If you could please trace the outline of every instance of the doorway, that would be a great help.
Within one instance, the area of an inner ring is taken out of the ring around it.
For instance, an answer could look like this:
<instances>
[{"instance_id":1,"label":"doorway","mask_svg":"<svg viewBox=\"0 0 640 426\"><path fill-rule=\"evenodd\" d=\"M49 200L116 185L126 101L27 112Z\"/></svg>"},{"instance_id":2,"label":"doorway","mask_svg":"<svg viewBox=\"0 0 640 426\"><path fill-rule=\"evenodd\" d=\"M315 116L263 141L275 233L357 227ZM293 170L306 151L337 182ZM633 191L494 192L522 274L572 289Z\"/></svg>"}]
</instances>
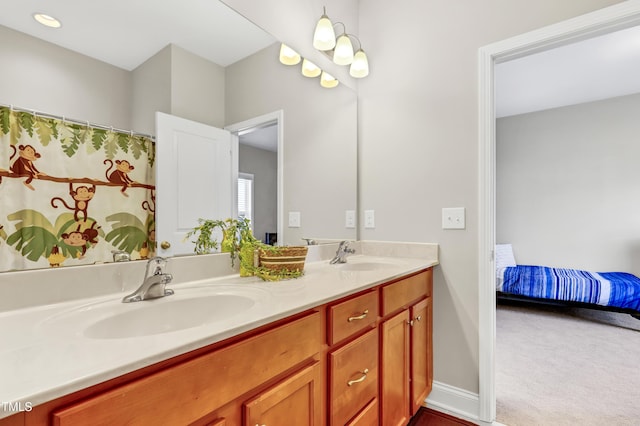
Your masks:
<instances>
[{"instance_id":1,"label":"doorway","mask_svg":"<svg viewBox=\"0 0 640 426\"><path fill-rule=\"evenodd\" d=\"M495 244L495 192L496 182L495 169L496 165L494 73L494 66L498 63L546 50L580 40L589 38L640 24L640 3L625 2L484 47L479 50L479 154L480 158L479 179L479 357L479 420L490 424L496 420L495 367L495 345L496 315L494 250Z\"/></svg>"},{"instance_id":2,"label":"doorway","mask_svg":"<svg viewBox=\"0 0 640 426\"><path fill-rule=\"evenodd\" d=\"M245 183L241 186L247 189L246 178L250 175L252 180L250 186L252 193L250 198L243 197L245 201L250 199L252 229L256 238L266 243L277 243L277 236L282 235L283 227L283 192L284 188L283 179L283 111L280 110L225 127L232 135L232 141L234 148L238 153L239 171L241 175L234 177L234 181ZM235 199L239 196L242 189L240 185L234 185ZM236 213L242 213L239 207Z\"/></svg>"}]
</instances>

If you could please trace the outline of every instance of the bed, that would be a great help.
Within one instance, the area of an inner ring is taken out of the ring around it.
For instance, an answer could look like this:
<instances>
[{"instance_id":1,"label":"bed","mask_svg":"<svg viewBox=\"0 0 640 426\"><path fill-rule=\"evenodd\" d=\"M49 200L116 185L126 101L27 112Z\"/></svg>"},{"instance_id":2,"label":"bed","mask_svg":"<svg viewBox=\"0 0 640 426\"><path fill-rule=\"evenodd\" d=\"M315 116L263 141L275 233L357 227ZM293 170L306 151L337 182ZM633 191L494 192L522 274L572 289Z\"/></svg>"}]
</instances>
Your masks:
<instances>
[{"instance_id":1,"label":"bed","mask_svg":"<svg viewBox=\"0 0 640 426\"><path fill-rule=\"evenodd\" d=\"M624 272L595 272L573 269L531 265L516 265L510 245L506 247L496 247L496 283L497 297L500 299L541 302L593 308L628 313L640 320L640 279L632 274Z\"/></svg>"}]
</instances>

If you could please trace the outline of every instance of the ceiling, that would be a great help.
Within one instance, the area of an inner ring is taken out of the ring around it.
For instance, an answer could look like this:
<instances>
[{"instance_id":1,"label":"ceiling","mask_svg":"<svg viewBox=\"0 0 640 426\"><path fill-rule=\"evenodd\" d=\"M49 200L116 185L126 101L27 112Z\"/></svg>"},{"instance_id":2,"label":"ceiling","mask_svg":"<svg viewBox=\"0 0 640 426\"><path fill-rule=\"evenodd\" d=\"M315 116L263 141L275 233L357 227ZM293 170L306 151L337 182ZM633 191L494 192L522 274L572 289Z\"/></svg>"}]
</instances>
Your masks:
<instances>
[{"instance_id":1,"label":"ceiling","mask_svg":"<svg viewBox=\"0 0 640 426\"><path fill-rule=\"evenodd\" d=\"M640 27L637 26L527 56L499 64L495 68L496 94L496 117L502 117L627 95L640 92Z\"/></svg>"},{"instance_id":2,"label":"ceiling","mask_svg":"<svg viewBox=\"0 0 640 426\"><path fill-rule=\"evenodd\" d=\"M146 0L57 0L53 1L31 0L3 0L3 11L0 15L0 24L127 70L132 70L166 46L171 43L224 67L229 65L275 42L273 37L222 3L216 0L172 0L168 1ZM37 12L45 13L62 21L62 27L58 29L48 28L36 22L31 16Z\"/></svg>"}]
</instances>

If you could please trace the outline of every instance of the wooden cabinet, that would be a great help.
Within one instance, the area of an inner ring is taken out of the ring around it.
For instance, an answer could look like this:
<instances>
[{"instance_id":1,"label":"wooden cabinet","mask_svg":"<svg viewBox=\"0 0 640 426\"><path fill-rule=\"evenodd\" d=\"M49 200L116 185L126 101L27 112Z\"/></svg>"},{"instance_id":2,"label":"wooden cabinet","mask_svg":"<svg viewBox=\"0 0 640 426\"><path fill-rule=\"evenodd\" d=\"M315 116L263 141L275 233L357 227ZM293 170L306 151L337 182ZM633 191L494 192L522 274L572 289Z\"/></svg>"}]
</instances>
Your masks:
<instances>
[{"instance_id":1,"label":"wooden cabinet","mask_svg":"<svg viewBox=\"0 0 640 426\"><path fill-rule=\"evenodd\" d=\"M381 292L381 304L384 317L380 325L381 333L381 381L380 390L381 412L381 425L405 425L422 404L431 390L432 382L432 272L429 270L424 272L382 287Z\"/></svg>"},{"instance_id":2,"label":"wooden cabinet","mask_svg":"<svg viewBox=\"0 0 640 426\"><path fill-rule=\"evenodd\" d=\"M322 382L321 371L318 361L311 365L292 375L246 402L243 407L245 426L263 425L280 425L321 426L321 402Z\"/></svg>"},{"instance_id":3,"label":"wooden cabinet","mask_svg":"<svg viewBox=\"0 0 640 426\"><path fill-rule=\"evenodd\" d=\"M410 327L411 357L410 355L411 399L412 403L411 410L411 415L414 415L423 404L432 389L433 372L432 321L432 310L433 302L431 296L410 308Z\"/></svg>"},{"instance_id":4,"label":"wooden cabinet","mask_svg":"<svg viewBox=\"0 0 640 426\"><path fill-rule=\"evenodd\" d=\"M329 353L329 413L330 425L343 425L358 414L371 401L377 397L378 389L378 336L377 329L372 329L365 334L351 341L345 345Z\"/></svg>"},{"instance_id":5,"label":"wooden cabinet","mask_svg":"<svg viewBox=\"0 0 640 426\"><path fill-rule=\"evenodd\" d=\"M378 296L378 291L374 289L358 296L329 305L328 310L328 341L329 345L333 345L365 329L375 327L378 319L378 309L379 305Z\"/></svg>"},{"instance_id":6,"label":"wooden cabinet","mask_svg":"<svg viewBox=\"0 0 640 426\"><path fill-rule=\"evenodd\" d=\"M427 270L378 286L218 343L38 406L32 411L0 420L0 426L40 426L52 424L56 426L177 424L196 426L314 425L387 426L406 424L430 392L432 380L432 270Z\"/></svg>"},{"instance_id":7,"label":"wooden cabinet","mask_svg":"<svg viewBox=\"0 0 640 426\"><path fill-rule=\"evenodd\" d=\"M304 361L313 357L321 349L321 316L319 312L314 312L304 317L277 328L257 335L235 344L166 369L59 410L53 412L53 425L58 426L110 425L119 424L138 425L159 424L189 424ZM256 362L256 354L268 354L267 362Z\"/></svg>"}]
</instances>

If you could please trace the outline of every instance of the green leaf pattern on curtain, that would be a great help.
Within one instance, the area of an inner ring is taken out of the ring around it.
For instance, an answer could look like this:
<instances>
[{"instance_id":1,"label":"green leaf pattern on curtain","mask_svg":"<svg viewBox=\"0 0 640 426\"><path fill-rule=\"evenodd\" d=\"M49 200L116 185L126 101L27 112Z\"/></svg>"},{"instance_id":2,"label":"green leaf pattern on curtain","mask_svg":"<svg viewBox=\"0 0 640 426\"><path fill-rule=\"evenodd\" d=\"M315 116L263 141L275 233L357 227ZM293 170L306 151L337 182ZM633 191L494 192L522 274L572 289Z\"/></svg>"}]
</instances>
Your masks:
<instances>
[{"instance_id":1,"label":"green leaf pattern on curtain","mask_svg":"<svg viewBox=\"0 0 640 426\"><path fill-rule=\"evenodd\" d=\"M111 261L113 249L124 250L131 254L133 259L150 257L155 251L155 186L154 175L155 147L152 140L143 136L59 120L0 106L0 216L0 271L62 266Z\"/></svg>"}]
</instances>

